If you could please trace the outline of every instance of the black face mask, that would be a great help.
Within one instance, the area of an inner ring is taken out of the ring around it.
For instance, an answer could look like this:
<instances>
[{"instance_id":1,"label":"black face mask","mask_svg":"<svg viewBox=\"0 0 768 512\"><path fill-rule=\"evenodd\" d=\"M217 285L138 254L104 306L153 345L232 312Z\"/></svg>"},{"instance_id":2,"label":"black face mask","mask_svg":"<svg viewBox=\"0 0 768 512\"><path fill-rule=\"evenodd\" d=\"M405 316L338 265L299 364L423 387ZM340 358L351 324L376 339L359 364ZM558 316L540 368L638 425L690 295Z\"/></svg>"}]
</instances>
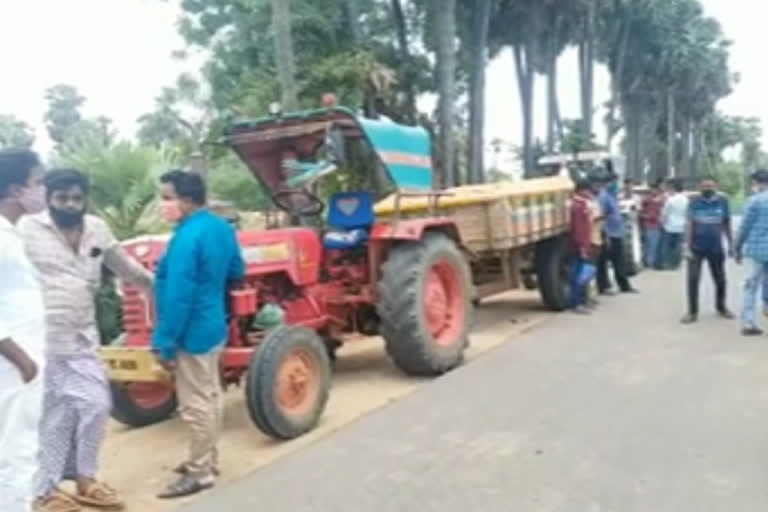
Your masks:
<instances>
[{"instance_id":1,"label":"black face mask","mask_svg":"<svg viewBox=\"0 0 768 512\"><path fill-rule=\"evenodd\" d=\"M702 196L708 199L712 198L715 194L715 191L713 190L706 190L702 191Z\"/></svg>"},{"instance_id":2,"label":"black face mask","mask_svg":"<svg viewBox=\"0 0 768 512\"><path fill-rule=\"evenodd\" d=\"M49 211L52 219L57 226L64 229L70 229L82 224L85 213L84 211L73 211L56 209L51 207Z\"/></svg>"}]
</instances>

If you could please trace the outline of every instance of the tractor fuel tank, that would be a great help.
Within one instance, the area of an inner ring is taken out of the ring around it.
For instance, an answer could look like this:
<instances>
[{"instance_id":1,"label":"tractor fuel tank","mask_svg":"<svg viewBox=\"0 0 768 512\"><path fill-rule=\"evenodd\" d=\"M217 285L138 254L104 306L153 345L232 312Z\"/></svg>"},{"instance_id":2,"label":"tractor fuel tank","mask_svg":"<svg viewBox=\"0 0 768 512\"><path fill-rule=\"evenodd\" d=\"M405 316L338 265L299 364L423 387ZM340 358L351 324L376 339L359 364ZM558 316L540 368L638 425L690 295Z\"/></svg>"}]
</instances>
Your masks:
<instances>
[{"instance_id":1,"label":"tractor fuel tank","mask_svg":"<svg viewBox=\"0 0 768 512\"><path fill-rule=\"evenodd\" d=\"M319 274L322 256L322 247L320 237L316 230L309 228L286 228L273 230L242 230L238 234L246 267L246 277L268 273L285 272L296 286L315 284L319 279Z\"/></svg>"}]
</instances>

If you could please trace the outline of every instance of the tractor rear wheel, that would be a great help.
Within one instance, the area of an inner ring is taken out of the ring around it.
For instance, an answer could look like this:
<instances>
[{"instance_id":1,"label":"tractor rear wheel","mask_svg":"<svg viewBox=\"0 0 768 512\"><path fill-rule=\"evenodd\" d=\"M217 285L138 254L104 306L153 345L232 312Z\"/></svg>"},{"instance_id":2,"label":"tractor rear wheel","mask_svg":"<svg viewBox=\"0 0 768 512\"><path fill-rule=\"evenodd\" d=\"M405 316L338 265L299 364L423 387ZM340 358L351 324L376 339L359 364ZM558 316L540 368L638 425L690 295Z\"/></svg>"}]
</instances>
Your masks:
<instances>
[{"instance_id":1,"label":"tractor rear wheel","mask_svg":"<svg viewBox=\"0 0 768 512\"><path fill-rule=\"evenodd\" d=\"M409 375L427 376L443 374L461 364L468 340L472 311L472 287L468 265L455 242L444 234L428 233L421 242L401 244L393 248L382 268L382 276L379 282L379 301L377 308L381 321L381 331L386 343L387 352L399 368Z\"/></svg>"},{"instance_id":2,"label":"tractor rear wheel","mask_svg":"<svg viewBox=\"0 0 768 512\"><path fill-rule=\"evenodd\" d=\"M267 334L253 355L246 379L246 402L251 419L262 432L270 437L282 440L293 439L311 430L318 424L327 403L331 382L331 369L326 346L316 333L306 328L294 326L281 326Z\"/></svg>"},{"instance_id":3,"label":"tractor rear wheel","mask_svg":"<svg viewBox=\"0 0 768 512\"><path fill-rule=\"evenodd\" d=\"M567 309L570 291L569 280L570 259L567 239L563 236L540 241L536 246L535 261L536 281L537 281L542 301L548 309L559 312Z\"/></svg>"},{"instance_id":4,"label":"tractor rear wheel","mask_svg":"<svg viewBox=\"0 0 768 512\"><path fill-rule=\"evenodd\" d=\"M113 404L111 414L116 421L132 427L142 427L161 422L171 417L177 407L177 400L172 383L162 383L134 382L124 383L112 382L110 383Z\"/></svg>"}]
</instances>

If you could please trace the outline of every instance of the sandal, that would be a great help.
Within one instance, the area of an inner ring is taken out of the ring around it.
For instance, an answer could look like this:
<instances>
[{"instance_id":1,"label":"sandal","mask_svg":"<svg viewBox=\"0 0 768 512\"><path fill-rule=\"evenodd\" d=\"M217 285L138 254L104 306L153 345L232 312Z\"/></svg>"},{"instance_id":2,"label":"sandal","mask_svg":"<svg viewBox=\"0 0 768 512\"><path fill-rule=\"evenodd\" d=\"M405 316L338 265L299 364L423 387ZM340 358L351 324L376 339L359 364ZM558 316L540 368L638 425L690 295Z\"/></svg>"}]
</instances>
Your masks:
<instances>
[{"instance_id":1,"label":"sandal","mask_svg":"<svg viewBox=\"0 0 768 512\"><path fill-rule=\"evenodd\" d=\"M181 475L189 474L189 468L187 463L182 463L173 469L174 473ZM220 477L220 471L217 466L211 469L212 474L216 477Z\"/></svg>"},{"instance_id":2,"label":"sandal","mask_svg":"<svg viewBox=\"0 0 768 512\"><path fill-rule=\"evenodd\" d=\"M33 504L32 510L35 512L81 512L81 508L75 500L66 494L58 490L51 493L48 497L42 498L38 498Z\"/></svg>"},{"instance_id":3,"label":"sandal","mask_svg":"<svg viewBox=\"0 0 768 512\"><path fill-rule=\"evenodd\" d=\"M96 508L118 510L123 508L124 504L116 491L104 483L95 481L88 485L83 494L69 495L73 500L82 505Z\"/></svg>"},{"instance_id":4,"label":"sandal","mask_svg":"<svg viewBox=\"0 0 768 512\"><path fill-rule=\"evenodd\" d=\"M181 476L181 478L171 485L163 492L156 496L160 499L171 499L189 496L211 488L214 486L214 480L202 481L188 473Z\"/></svg>"}]
</instances>

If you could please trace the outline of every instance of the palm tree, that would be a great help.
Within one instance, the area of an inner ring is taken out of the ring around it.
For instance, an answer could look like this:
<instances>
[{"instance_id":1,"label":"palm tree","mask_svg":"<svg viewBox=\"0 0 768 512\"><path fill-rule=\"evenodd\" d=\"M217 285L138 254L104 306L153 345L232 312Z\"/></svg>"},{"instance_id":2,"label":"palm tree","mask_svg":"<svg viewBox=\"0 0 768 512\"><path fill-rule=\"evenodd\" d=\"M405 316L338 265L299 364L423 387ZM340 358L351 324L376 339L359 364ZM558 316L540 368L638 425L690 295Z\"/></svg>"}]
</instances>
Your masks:
<instances>
[{"instance_id":1,"label":"palm tree","mask_svg":"<svg viewBox=\"0 0 768 512\"><path fill-rule=\"evenodd\" d=\"M455 157L454 114L456 95L456 60L455 55L456 21L455 17L456 7L456 0L432 0L431 7L435 16L437 36L437 58L439 99L438 108L439 131L438 154L441 160L442 181L443 186L452 186L457 184L454 175Z\"/></svg>"},{"instance_id":2,"label":"palm tree","mask_svg":"<svg viewBox=\"0 0 768 512\"><path fill-rule=\"evenodd\" d=\"M130 238L156 230L157 226L147 217L147 213L157 194L157 182L159 175L177 165L176 155L168 149L134 145L127 142L121 142L111 145L105 145L96 140L85 139L59 157L58 165L76 168L87 174L91 180L90 203L91 210L108 224L118 239Z\"/></svg>"},{"instance_id":3,"label":"palm tree","mask_svg":"<svg viewBox=\"0 0 768 512\"><path fill-rule=\"evenodd\" d=\"M291 28L291 17L290 0L272 0L272 19L274 34L275 57L282 94L282 106L287 111L294 111L298 109L298 90L296 82L296 69Z\"/></svg>"}]
</instances>

